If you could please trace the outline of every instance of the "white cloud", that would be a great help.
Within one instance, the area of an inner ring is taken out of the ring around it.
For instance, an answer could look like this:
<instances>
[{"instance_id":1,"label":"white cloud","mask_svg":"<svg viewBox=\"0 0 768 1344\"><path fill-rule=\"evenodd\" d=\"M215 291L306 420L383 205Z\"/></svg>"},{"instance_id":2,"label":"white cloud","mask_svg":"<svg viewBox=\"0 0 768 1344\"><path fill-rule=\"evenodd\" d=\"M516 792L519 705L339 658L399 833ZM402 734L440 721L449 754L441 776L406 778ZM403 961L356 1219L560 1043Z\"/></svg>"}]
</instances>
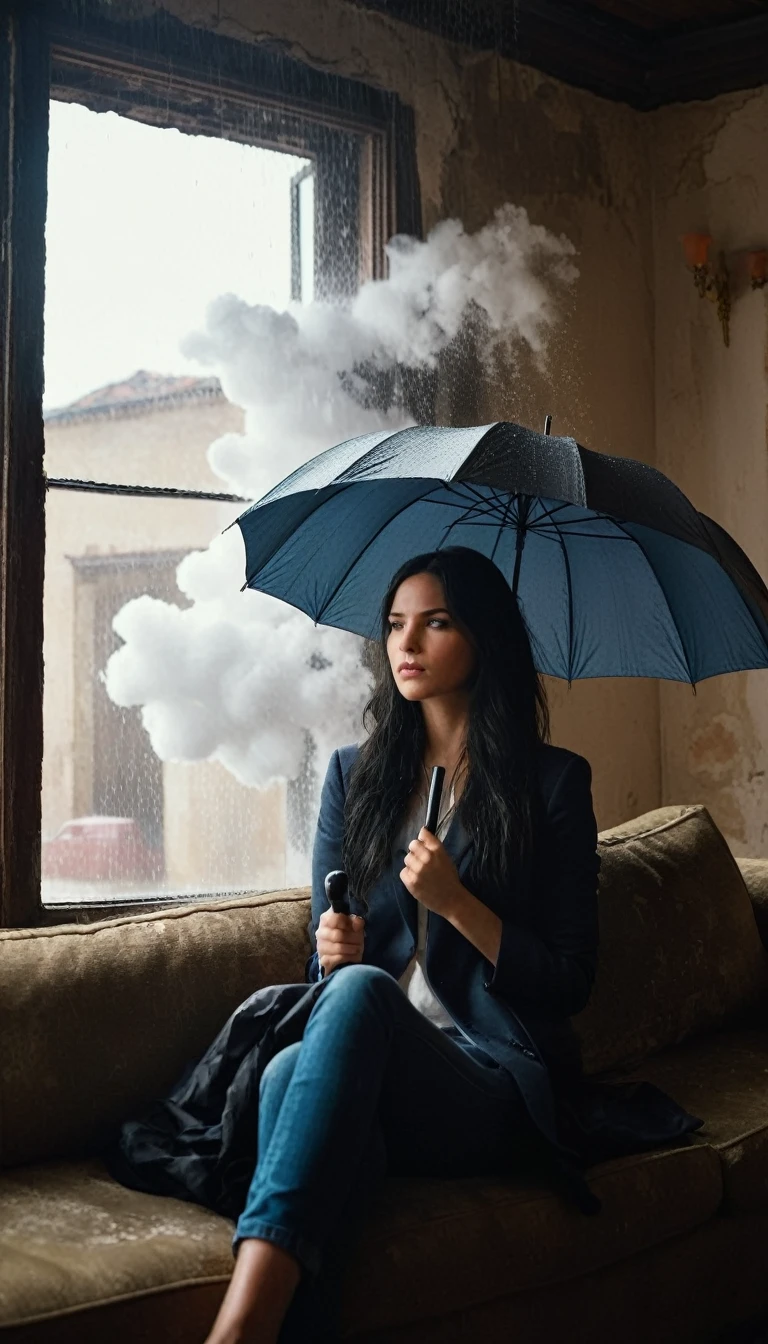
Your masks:
<instances>
[{"instance_id":1,"label":"white cloud","mask_svg":"<svg viewBox=\"0 0 768 1344\"><path fill-rule=\"evenodd\" d=\"M210 304L205 330L186 338L183 351L219 375L228 398L246 409L246 434L228 434L210 446L212 468L238 493L257 499L309 457L343 439L370 431L412 423L402 406L379 411L361 404L362 364L382 372L398 366L431 367L468 320L479 321L487 344L524 342L540 359L545 357L547 334L556 319L558 294L576 278L572 244L531 223L524 209L506 204L486 227L471 236L456 219L442 222L425 241L397 238L389 245L390 277L364 285L348 306L317 302L280 311L227 294ZM113 625L125 644L111 657L106 672L107 691L119 705L139 705L154 748L162 759L218 759L243 782L261 787L298 773L307 730L314 736L323 765L335 746L359 738L361 711L370 690L369 676L360 664L360 639L335 629L315 627L309 618L263 593L238 592L244 577L242 539L236 527L182 563L177 580L193 604L186 610L143 596L120 610Z\"/></svg>"}]
</instances>

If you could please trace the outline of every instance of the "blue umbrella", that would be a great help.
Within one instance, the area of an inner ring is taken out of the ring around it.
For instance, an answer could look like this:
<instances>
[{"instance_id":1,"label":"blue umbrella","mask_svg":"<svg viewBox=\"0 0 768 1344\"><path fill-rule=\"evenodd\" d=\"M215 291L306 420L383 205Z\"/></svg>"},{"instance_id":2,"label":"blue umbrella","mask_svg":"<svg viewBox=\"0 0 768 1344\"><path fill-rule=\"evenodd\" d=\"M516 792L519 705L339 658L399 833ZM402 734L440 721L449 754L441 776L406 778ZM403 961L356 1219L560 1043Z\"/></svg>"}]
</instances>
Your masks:
<instances>
[{"instance_id":1,"label":"blue umbrella","mask_svg":"<svg viewBox=\"0 0 768 1344\"><path fill-rule=\"evenodd\" d=\"M379 606L394 571L412 555L450 545L470 546L493 559L517 595L532 637L538 671L569 680L591 677L653 677L694 683L721 673L768 666L768 590L744 552L720 525L697 511L671 479L644 463L588 450L571 438L541 434L511 422L464 428L422 426L363 435L330 448L296 470L237 518L246 549L246 585L292 604L320 623L377 639Z\"/></svg>"}]
</instances>

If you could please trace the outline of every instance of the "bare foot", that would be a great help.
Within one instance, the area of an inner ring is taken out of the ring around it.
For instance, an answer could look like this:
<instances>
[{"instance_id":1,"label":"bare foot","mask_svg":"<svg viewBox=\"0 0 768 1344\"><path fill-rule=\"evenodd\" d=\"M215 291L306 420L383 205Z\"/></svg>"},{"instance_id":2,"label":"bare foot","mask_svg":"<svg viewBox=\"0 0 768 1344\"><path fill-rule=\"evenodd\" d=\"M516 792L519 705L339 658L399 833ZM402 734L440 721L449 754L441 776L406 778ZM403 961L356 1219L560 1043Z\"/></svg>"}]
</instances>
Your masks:
<instances>
[{"instance_id":1,"label":"bare foot","mask_svg":"<svg viewBox=\"0 0 768 1344\"><path fill-rule=\"evenodd\" d=\"M213 1326L204 1344L277 1344L280 1327L301 1276L301 1266L293 1255L265 1239L248 1237L239 1243L233 1275Z\"/></svg>"}]
</instances>

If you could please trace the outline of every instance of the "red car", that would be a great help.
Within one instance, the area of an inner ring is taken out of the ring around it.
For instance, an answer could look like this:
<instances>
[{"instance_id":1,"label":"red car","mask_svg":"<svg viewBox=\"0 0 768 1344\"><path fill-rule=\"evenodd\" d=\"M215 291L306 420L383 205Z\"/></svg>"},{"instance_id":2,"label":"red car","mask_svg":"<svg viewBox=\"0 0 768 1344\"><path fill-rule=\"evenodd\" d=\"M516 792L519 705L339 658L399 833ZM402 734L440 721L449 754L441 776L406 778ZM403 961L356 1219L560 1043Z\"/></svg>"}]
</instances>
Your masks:
<instances>
[{"instance_id":1,"label":"red car","mask_svg":"<svg viewBox=\"0 0 768 1344\"><path fill-rule=\"evenodd\" d=\"M43 878L85 881L102 881L156 879L163 874L162 851L146 844L136 818L97 816L78 817L65 823L54 838L42 844L42 874Z\"/></svg>"}]
</instances>

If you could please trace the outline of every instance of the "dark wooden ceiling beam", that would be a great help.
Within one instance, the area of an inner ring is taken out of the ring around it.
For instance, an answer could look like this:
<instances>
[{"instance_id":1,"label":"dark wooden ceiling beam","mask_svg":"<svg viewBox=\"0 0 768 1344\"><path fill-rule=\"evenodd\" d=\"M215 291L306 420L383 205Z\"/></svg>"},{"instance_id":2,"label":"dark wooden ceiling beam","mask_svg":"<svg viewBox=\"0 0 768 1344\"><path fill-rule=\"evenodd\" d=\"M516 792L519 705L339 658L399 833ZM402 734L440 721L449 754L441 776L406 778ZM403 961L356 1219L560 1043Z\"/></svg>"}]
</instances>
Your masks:
<instances>
[{"instance_id":1,"label":"dark wooden ceiling beam","mask_svg":"<svg viewBox=\"0 0 768 1344\"><path fill-rule=\"evenodd\" d=\"M696 26L666 34L650 31L588 4L576 6L556 0L480 0L459 6L440 0L357 0L366 8L377 10L477 50L494 51L598 95L645 111L673 102L710 98L720 93L755 87L768 82L768 7L751 17Z\"/></svg>"},{"instance_id":2,"label":"dark wooden ceiling beam","mask_svg":"<svg viewBox=\"0 0 768 1344\"><path fill-rule=\"evenodd\" d=\"M646 79L652 43L647 35L626 22L588 6L580 10L559 3L555 0L519 0L515 40L507 44L503 54L535 67L568 83L575 84L607 98L641 106L646 96Z\"/></svg>"},{"instance_id":3,"label":"dark wooden ceiling beam","mask_svg":"<svg viewBox=\"0 0 768 1344\"><path fill-rule=\"evenodd\" d=\"M674 102L710 98L723 93L752 88L768 83L768 11L751 18L711 26L664 38L655 43L654 60L648 72L645 107L651 108Z\"/></svg>"}]
</instances>

